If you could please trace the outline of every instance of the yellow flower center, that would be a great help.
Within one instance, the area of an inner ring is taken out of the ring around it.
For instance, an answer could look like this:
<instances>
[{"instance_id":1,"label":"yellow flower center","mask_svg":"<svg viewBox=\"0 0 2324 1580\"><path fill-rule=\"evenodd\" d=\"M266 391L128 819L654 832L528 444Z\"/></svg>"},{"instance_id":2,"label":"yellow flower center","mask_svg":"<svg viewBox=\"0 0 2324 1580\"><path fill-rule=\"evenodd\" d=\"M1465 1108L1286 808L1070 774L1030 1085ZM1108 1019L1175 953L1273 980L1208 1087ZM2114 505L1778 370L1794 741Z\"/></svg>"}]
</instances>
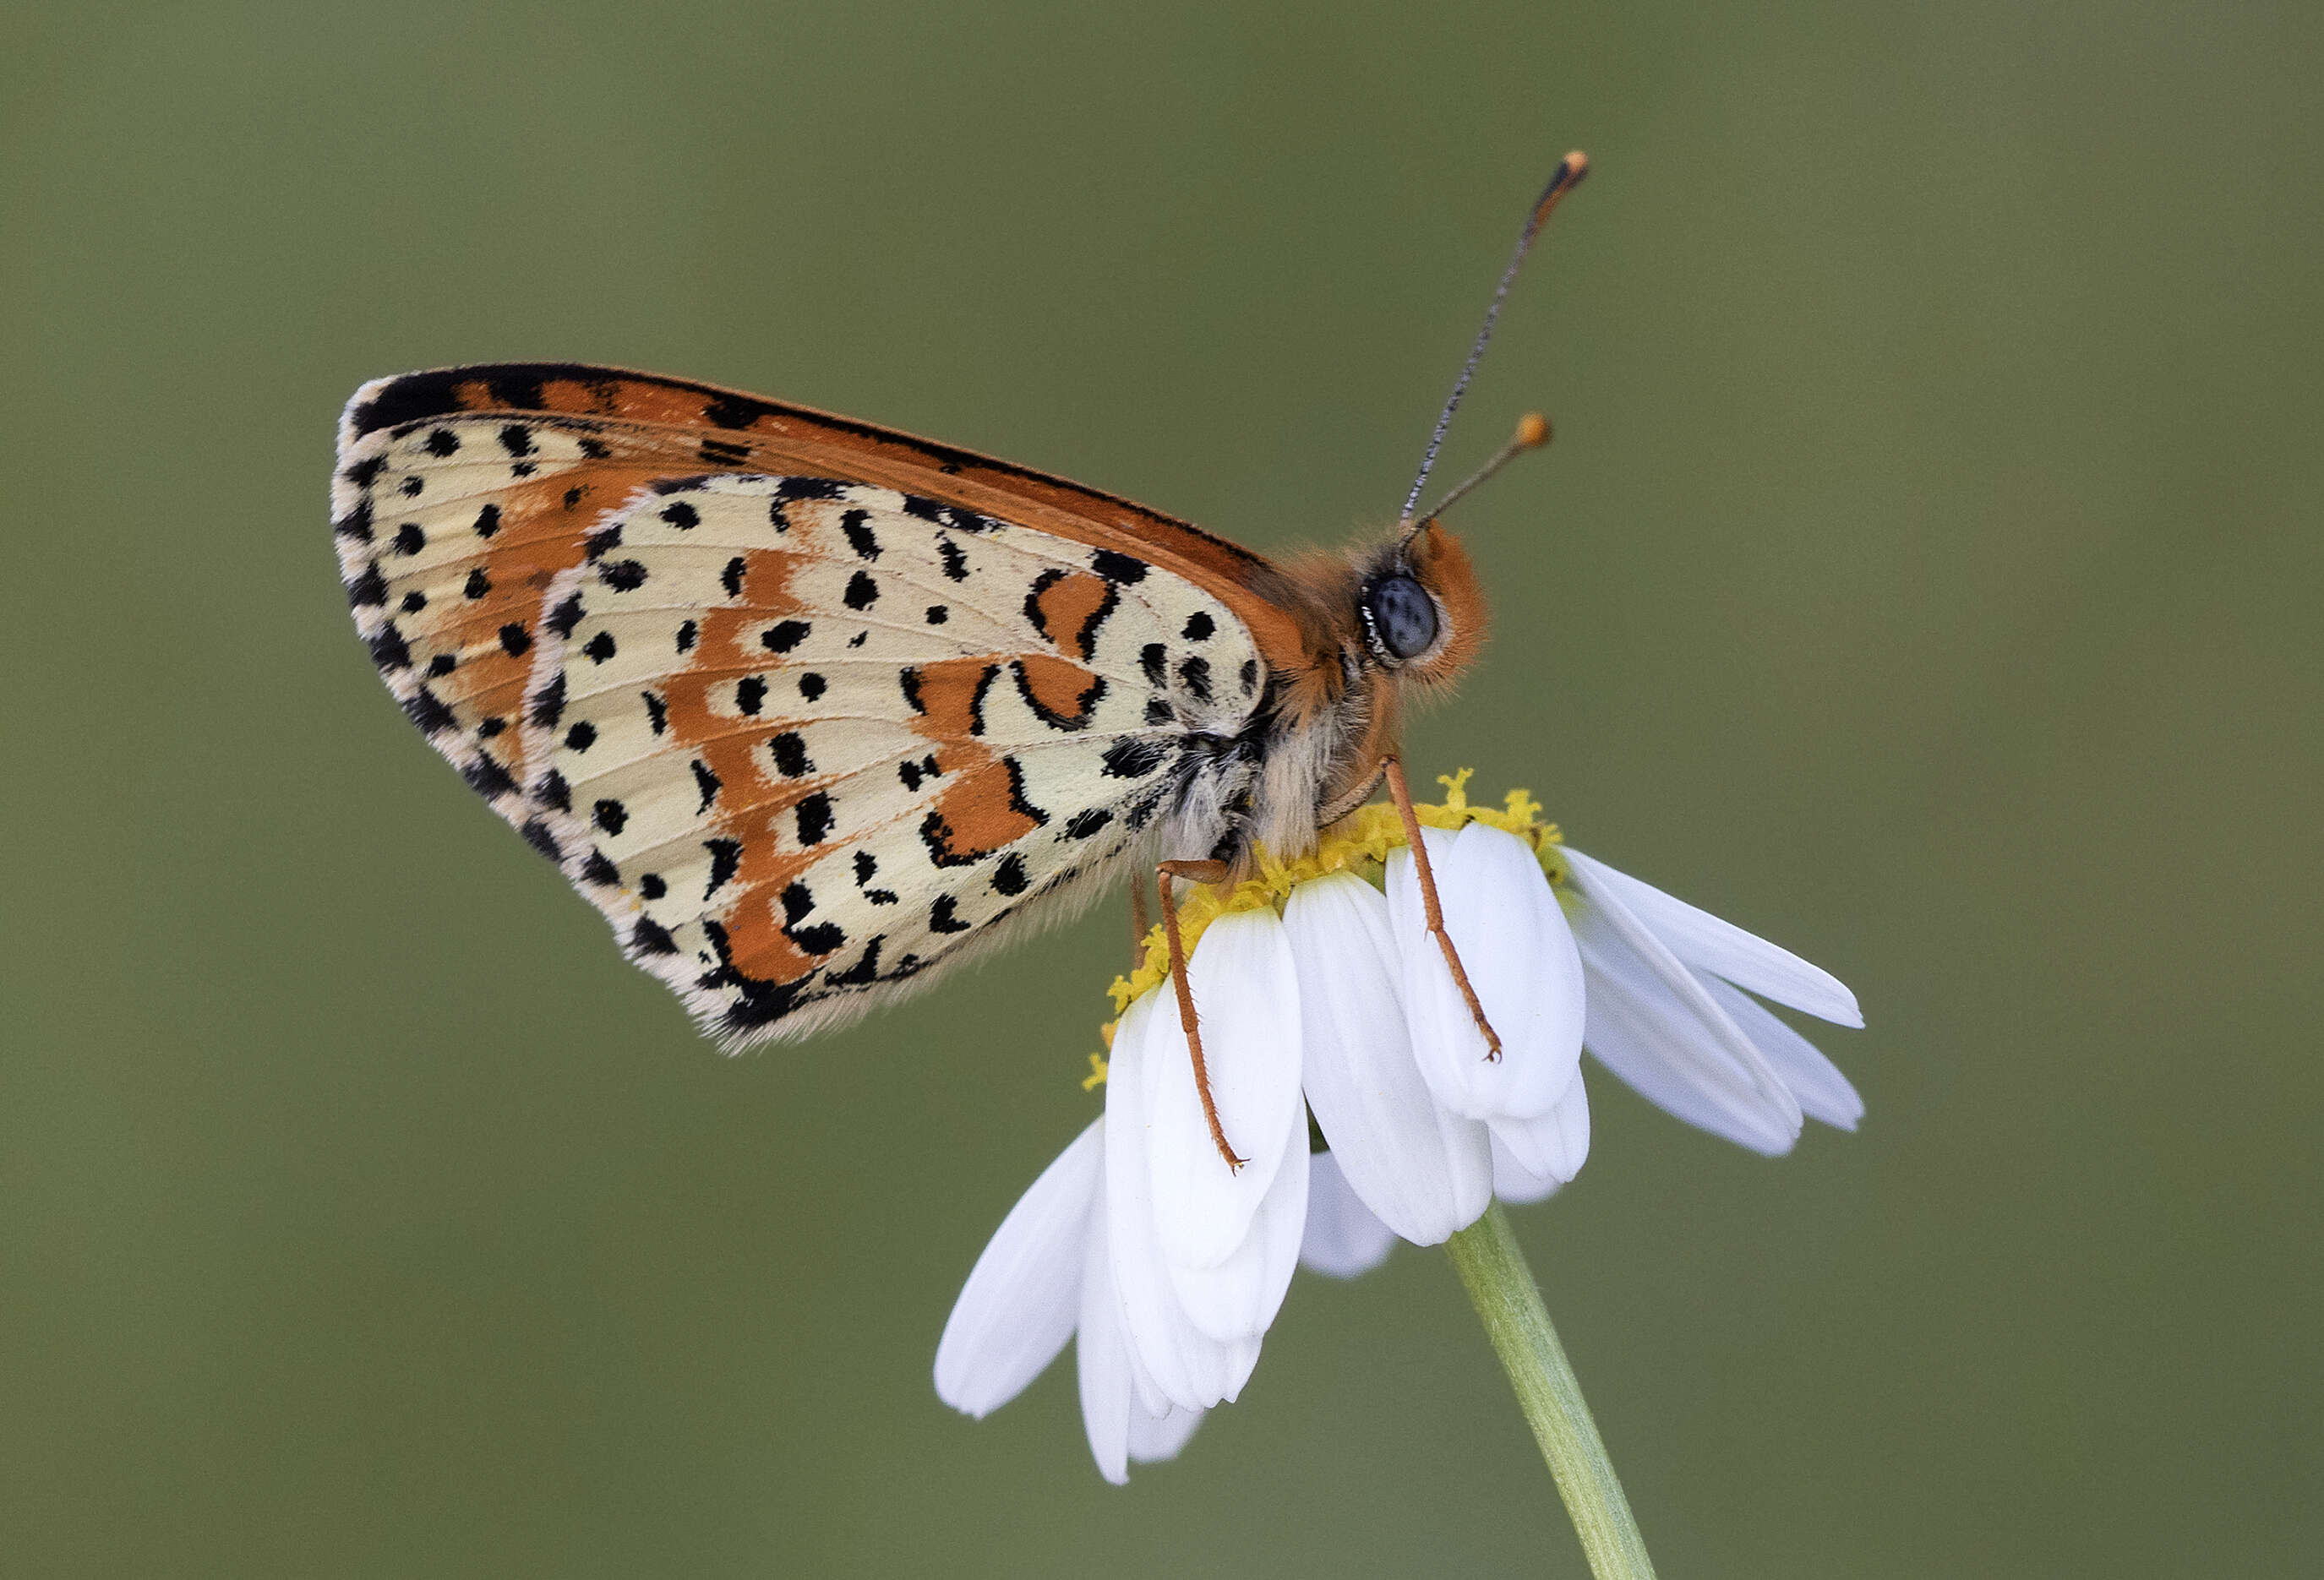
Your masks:
<instances>
[{"instance_id":1,"label":"yellow flower center","mask_svg":"<svg viewBox=\"0 0 2324 1580\"><path fill-rule=\"evenodd\" d=\"M1182 945L1190 956L1204 931L1220 916L1268 906L1279 911L1296 885L1346 869L1379 886L1389 853L1408 844L1401 818L1392 804L1368 804L1321 833L1314 851L1285 863L1261 847L1256 848L1257 875L1233 886L1198 886L1176 903ZM1426 827L1454 831L1471 822L1482 822L1523 839L1535 851L1552 884L1562 887L1568 880L1559 827L1540 820L1541 806L1526 789L1509 790L1500 808L1470 804L1464 789L1474 770L1466 767L1436 779L1446 790L1442 804L1415 804L1416 821ZM1163 925L1157 923L1146 937L1140 966L1109 987L1117 1018L1138 998L1158 987L1167 977L1170 951ZM1082 1084L1092 1090L1105 1079L1105 1061L1093 1053L1093 1072ZM1101 1031L1109 1046L1114 1024L1111 1021Z\"/></svg>"}]
</instances>

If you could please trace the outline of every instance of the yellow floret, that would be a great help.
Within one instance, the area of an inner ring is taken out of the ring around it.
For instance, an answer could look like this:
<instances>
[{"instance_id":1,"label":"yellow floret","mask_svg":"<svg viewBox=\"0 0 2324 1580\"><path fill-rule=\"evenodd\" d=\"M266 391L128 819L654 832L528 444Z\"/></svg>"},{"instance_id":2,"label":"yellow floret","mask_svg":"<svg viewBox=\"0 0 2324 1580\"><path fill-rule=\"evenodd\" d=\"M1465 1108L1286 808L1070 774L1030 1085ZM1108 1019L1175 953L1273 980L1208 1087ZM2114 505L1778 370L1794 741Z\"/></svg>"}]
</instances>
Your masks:
<instances>
[{"instance_id":1,"label":"yellow floret","mask_svg":"<svg viewBox=\"0 0 2324 1580\"><path fill-rule=\"evenodd\" d=\"M1279 910L1297 884L1351 868L1377 886L1389 853L1407 843L1401 818L1393 804L1374 802L1360 807L1321 834L1314 850L1286 863L1262 847L1255 847L1257 874L1222 893L1218 886L1197 886L1177 902L1180 937L1189 955L1206 927L1219 916L1268 905ZM1446 794L1442 804L1415 804L1416 821L1426 827L1452 831L1475 821L1522 838L1533 848L1553 884L1563 887L1567 877L1558 826L1540 820L1541 804L1525 789L1510 790L1501 809L1470 804L1464 791L1474 770L1463 767L1455 774L1437 776ZM1170 952L1163 926L1157 923L1145 938L1141 964L1128 977L1117 977L1109 988L1117 1015L1167 979Z\"/></svg>"}]
</instances>

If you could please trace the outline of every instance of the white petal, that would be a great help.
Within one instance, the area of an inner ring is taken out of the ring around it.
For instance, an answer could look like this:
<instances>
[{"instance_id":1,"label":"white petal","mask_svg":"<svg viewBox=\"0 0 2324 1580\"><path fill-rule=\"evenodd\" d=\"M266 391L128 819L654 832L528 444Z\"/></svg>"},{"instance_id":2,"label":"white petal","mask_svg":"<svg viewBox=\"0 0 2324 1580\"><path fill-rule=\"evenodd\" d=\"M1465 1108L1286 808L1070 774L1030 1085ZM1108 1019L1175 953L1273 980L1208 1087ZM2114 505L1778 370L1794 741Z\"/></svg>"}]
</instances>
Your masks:
<instances>
[{"instance_id":1,"label":"white petal","mask_svg":"<svg viewBox=\"0 0 2324 1580\"><path fill-rule=\"evenodd\" d=\"M1678 1065L1680 1074L1741 1115L1757 1110L1757 1134L1782 1140L1775 1151L1788 1151L1803 1121L1799 1103L1769 1061L1711 997L1701 979L1681 963L1603 879L1604 868L1593 863L1572 868L1581 899L1575 921L1578 941L1594 978L1615 984L1630 996L1623 1006L1648 1034L1646 1047ZM1618 1055L1609 1063L1622 1073Z\"/></svg>"},{"instance_id":2,"label":"white petal","mask_svg":"<svg viewBox=\"0 0 2324 1580\"><path fill-rule=\"evenodd\" d=\"M1436 1245L1480 1216L1489 1198L1490 1165L1483 1125L1447 1111L1435 1101L1415 1060L1401 991L1402 963L1390 928L1388 899L1354 874L1340 872L1297 886L1283 916L1297 973L1305 1046L1303 1073L1306 1099L1333 1149L1333 1169L1379 1220L1415 1244Z\"/></svg>"},{"instance_id":3,"label":"white petal","mask_svg":"<svg viewBox=\"0 0 2324 1580\"><path fill-rule=\"evenodd\" d=\"M1333 1278L1353 1278L1383 1263L1395 1242L1397 1234L1365 1205L1347 1181L1334 1153L1326 1152L1311 1155L1308 1214L1300 1251L1300 1263L1310 1271Z\"/></svg>"},{"instance_id":4,"label":"white petal","mask_svg":"<svg viewBox=\"0 0 2324 1580\"><path fill-rule=\"evenodd\" d=\"M1760 1153L1776 1155L1791 1149L1800 1126L1769 1102L1746 1069L1692 1008L1673 996L1613 932L1600 907L1585 902L1576 918L1575 932L1589 975L1587 1043L1590 1052L1635 1090L1675 1116Z\"/></svg>"},{"instance_id":5,"label":"white petal","mask_svg":"<svg viewBox=\"0 0 2324 1580\"><path fill-rule=\"evenodd\" d=\"M1072 1336L1080 1305L1084 1247L1093 1199L1102 1176L1102 1119L1094 1122L1039 1176L1005 1218L968 1276L940 1339L935 1364L936 1391L945 1404L980 1418L1011 1400L1049 1364Z\"/></svg>"},{"instance_id":6,"label":"white petal","mask_svg":"<svg viewBox=\"0 0 2324 1580\"><path fill-rule=\"evenodd\" d=\"M1809 1116L1839 1128L1853 1131L1865 1112L1864 1102L1840 1070L1813 1044L1741 990L1715 977L1699 974L1706 988L1770 1061Z\"/></svg>"},{"instance_id":7,"label":"white petal","mask_svg":"<svg viewBox=\"0 0 2324 1580\"><path fill-rule=\"evenodd\" d=\"M1149 1408L1159 1401L1146 1398L1148 1388L1181 1409L1204 1409L1229 1396L1248 1372L1241 1351L1204 1336L1188 1319L1170 1282L1157 1234L1151 1174L1147 1151L1150 1134L1142 1110L1143 1065L1157 1020L1156 1005L1168 995L1152 992L1131 1006L1118 1025L1111 1051L1106 1115L1105 1200L1114 1284L1140 1398Z\"/></svg>"},{"instance_id":8,"label":"white petal","mask_svg":"<svg viewBox=\"0 0 2324 1580\"><path fill-rule=\"evenodd\" d=\"M1538 1202L1555 1193L1564 1182L1553 1175L1536 1175L1525 1169L1496 1135L1492 1145L1495 1192L1504 1201L1520 1205Z\"/></svg>"},{"instance_id":9,"label":"white petal","mask_svg":"<svg viewBox=\"0 0 2324 1580\"><path fill-rule=\"evenodd\" d=\"M1832 975L1774 944L1567 847L1564 852L1579 877L1585 872L1601 889L1614 894L1682 960L1775 1001L1835 1024L1860 1029L1865 1023L1853 994Z\"/></svg>"},{"instance_id":10,"label":"white petal","mask_svg":"<svg viewBox=\"0 0 2324 1580\"><path fill-rule=\"evenodd\" d=\"M1130 1457L1139 1463L1154 1463L1176 1457L1201 1423L1204 1411L1173 1409L1157 1417L1140 1410L1131 1414L1129 1430Z\"/></svg>"},{"instance_id":11,"label":"white petal","mask_svg":"<svg viewBox=\"0 0 2324 1580\"><path fill-rule=\"evenodd\" d=\"M1299 1105L1300 1011L1296 970L1281 922L1270 908L1222 915L1204 932L1189 964L1188 975L1204 1044L1211 1089L1226 1141L1247 1162L1240 1170L1230 1168L1213 1139L1197 1090L1174 988L1167 982L1151 996L1159 1001L1145 1050L1143 1102L1150 1128L1148 1145L1157 1226L1171 1261L1187 1268L1216 1266L1242 1244L1282 1159L1280 1138Z\"/></svg>"},{"instance_id":12,"label":"white petal","mask_svg":"<svg viewBox=\"0 0 2324 1580\"><path fill-rule=\"evenodd\" d=\"M1138 1396L1127 1337L1123 1330L1112 1270L1104 1200L1104 1183L1101 1174L1084 1246L1084 1257L1076 1342L1079 1392L1087 1439L1101 1475L1116 1485L1126 1484L1132 1420L1148 1414Z\"/></svg>"},{"instance_id":13,"label":"white petal","mask_svg":"<svg viewBox=\"0 0 2324 1580\"><path fill-rule=\"evenodd\" d=\"M1552 1188L1574 1179L1588 1156L1589 1122L1586 1089L1578 1071L1566 1094L1547 1114L1533 1119L1503 1118L1490 1122L1497 1182L1501 1173L1500 1163L1505 1155L1529 1180L1553 1181Z\"/></svg>"},{"instance_id":14,"label":"white petal","mask_svg":"<svg viewBox=\"0 0 2324 1580\"><path fill-rule=\"evenodd\" d=\"M1406 1005L1420 1070L1441 1105L1469 1118L1537 1117L1557 1102L1578 1064L1583 1022L1582 973L1568 925L1533 851L1514 835L1473 822L1453 834L1424 830L1445 925L1480 1004L1502 1044L1502 1057L1492 1060L1426 923L1411 852L1395 851L1386 875L1393 934L1403 960Z\"/></svg>"},{"instance_id":15,"label":"white petal","mask_svg":"<svg viewBox=\"0 0 2324 1580\"><path fill-rule=\"evenodd\" d=\"M1229 1344L1262 1337L1277 1314L1296 1265L1308 1208L1310 1162L1305 1111L1296 1110L1279 1148L1274 1181L1257 1211L1243 1245L1214 1267L1189 1269L1170 1259L1167 1243L1165 1255L1173 1286L1191 1322L1207 1336Z\"/></svg>"}]
</instances>

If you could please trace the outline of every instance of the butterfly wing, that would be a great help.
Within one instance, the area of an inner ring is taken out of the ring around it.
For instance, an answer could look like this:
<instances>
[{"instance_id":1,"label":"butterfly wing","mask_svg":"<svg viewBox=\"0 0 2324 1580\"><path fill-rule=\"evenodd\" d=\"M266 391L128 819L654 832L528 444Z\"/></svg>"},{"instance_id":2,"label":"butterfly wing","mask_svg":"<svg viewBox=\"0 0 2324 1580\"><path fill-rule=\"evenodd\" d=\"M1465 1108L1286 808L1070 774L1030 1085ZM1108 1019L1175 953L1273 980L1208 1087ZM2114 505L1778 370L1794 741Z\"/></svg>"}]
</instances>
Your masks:
<instances>
[{"instance_id":1,"label":"butterfly wing","mask_svg":"<svg viewBox=\"0 0 2324 1580\"><path fill-rule=\"evenodd\" d=\"M753 398L604 370L482 369L385 381L359 392L344 425L335 514L351 604L384 678L419 729L608 916L630 957L672 986L707 1027L737 1040L799 1033L844 1017L1000 940L1028 914L1060 916L1138 854L1159 814L1232 753L1264 691L1268 663L1241 605L1267 626L1266 563L1167 518L1036 474Z\"/></svg>"}]
</instances>

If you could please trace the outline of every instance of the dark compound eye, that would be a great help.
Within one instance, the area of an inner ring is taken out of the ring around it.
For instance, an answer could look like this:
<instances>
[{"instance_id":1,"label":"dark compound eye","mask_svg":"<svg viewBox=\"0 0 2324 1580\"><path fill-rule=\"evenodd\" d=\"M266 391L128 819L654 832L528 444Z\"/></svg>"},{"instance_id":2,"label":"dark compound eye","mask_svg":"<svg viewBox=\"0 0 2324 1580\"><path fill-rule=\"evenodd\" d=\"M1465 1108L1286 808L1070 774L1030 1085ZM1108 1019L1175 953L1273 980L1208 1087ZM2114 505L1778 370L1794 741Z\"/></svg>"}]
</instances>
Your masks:
<instances>
[{"instance_id":1,"label":"dark compound eye","mask_svg":"<svg viewBox=\"0 0 2324 1580\"><path fill-rule=\"evenodd\" d=\"M1426 651L1436 640L1439 621L1434 602L1425 589L1412 577L1398 574L1379 579L1366 592L1366 604L1374 637L1397 659L1408 660Z\"/></svg>"}]
</instances>

